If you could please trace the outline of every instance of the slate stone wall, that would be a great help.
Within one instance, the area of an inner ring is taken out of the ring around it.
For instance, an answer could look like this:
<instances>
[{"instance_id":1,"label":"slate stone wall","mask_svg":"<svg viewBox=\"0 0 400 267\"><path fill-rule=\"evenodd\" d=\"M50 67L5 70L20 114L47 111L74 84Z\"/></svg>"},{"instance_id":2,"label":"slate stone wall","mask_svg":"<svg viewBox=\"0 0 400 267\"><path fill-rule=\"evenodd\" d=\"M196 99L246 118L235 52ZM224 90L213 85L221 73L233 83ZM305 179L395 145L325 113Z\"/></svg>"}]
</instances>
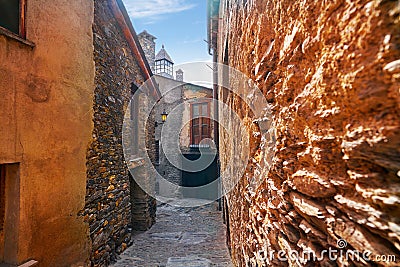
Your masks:
<instances>
[{"instance_id":1,"label":"slate stone wall","mask_svg":"<svg viewBox=\"0 0 400 267\"><path fill-rule=\"evenodd\" d=\"M144 79L133 55L116 20L115 21L107 0L96 0L93 30L94 38L95 80L95 88L93 108L94 112L94 122L93 139L88 149L87 158L87 191L84 215L90 227L90 238L92 242L91 261L93 266L105 266L116 259L116 255L124 251L131 241L131 235L132 229L142 229L149 228L155 221L155 201L139 188L132 192L131 188L135 188L135 183L130 177L123 153L122 140L122 130L125 111L130 101L132 83L139 85L143 83ZM154 120L150 120L148 124L150 136L139 137L147 142L149 154L154 154L154 140L151 133L154 129ZM141 147L143 151L147 147ZM144 125L142 120L140 125Z\"/></svg>"}]
</instances>

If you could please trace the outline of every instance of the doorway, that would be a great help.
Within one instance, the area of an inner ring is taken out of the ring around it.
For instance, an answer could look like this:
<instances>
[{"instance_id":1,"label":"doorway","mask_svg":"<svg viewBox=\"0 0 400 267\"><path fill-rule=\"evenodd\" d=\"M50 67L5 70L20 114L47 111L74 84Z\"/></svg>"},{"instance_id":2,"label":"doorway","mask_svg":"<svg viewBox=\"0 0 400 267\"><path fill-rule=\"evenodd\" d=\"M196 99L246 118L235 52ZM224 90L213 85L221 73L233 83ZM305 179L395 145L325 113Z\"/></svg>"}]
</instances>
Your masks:
<instances>
[{"instance_id":1,"label":"doorway","mask_svg":"<svg viewBox=\"0 0 400 267\"><path fill-rule=\"evenodd\" d=\"M0 167L0 240L0 263L14 264L18 264L18 233L19 223L20 201L20 189L19 168L19 164L1 164Z\"/></svg>"}]
</instances>

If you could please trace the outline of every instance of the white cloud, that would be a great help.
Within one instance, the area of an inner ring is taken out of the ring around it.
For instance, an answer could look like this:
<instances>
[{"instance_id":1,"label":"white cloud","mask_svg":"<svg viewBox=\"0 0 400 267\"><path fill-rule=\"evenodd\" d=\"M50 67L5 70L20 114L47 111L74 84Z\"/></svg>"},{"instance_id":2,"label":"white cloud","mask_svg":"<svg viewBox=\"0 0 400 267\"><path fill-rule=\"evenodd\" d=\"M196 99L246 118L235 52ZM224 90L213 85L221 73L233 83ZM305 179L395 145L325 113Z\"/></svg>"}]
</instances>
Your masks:
<instances>
[{"instance_id":1,"label":"white cloud","mask_svg":"<svg viewBox=\"0 0 400 267\"><path fill-rule=\"evenodd\" d=\"M124 0L124 3L127 9L129 14L133 19L138 18L153 18L165 14L177 13L194 8L197 5L193 4L187 3L187 0Z\"/></svg>"},{"instance_id":2,"label":"white cloud","mask_svg":"<svg viewBox=\"0 0 400 267\"><path fill-rule=\"evenodd\" d=\"M213 82L212 60L210 59L206 59L208 60L200 61L194 61L189 63L185 63L174 66L174 70L182 69L184 73L184 81L187 82L197 84L203 86L210 87L211 89Z\"/></svg>"},{"instance_id":3,"label":"white cloud","mask_svg":"<svg viewBox=\"0 0 400 267\"><path fill-rule=\"evenodd\" d=\"M187 44L191 44L200 43L204 40L200 39L193 39L191 40L187 39L183 41L180 43Z\"/></svg>"}]
</instances>

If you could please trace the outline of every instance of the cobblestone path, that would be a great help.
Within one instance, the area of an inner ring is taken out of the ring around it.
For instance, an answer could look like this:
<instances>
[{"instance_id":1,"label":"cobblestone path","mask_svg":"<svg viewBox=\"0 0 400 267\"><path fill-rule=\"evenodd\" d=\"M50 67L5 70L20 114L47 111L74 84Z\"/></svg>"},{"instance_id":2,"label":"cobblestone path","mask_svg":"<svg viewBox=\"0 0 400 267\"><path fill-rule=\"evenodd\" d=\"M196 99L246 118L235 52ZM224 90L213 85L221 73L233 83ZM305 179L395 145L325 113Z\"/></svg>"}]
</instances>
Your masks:
<instances>
[{"instance_id":1,"label":"cobblestone path","mask_svg":"<svg viewBox=\"0 0 400 267\"><path fill-rule=\"evenodd\" d=\"M209 267L213 266L222 267L232 267L228 250L225 244L225 226L222 221L222 216L221 212L217 211L217 202L203 206L190 208L175 207L166 204L162 204L157 207L157 222L151 229L145 232L137 233L133 235L133 244L121 255L119 260L112 266L117 267L129 267L133 266L148 267Z\"/></svg>"}]
</instances>

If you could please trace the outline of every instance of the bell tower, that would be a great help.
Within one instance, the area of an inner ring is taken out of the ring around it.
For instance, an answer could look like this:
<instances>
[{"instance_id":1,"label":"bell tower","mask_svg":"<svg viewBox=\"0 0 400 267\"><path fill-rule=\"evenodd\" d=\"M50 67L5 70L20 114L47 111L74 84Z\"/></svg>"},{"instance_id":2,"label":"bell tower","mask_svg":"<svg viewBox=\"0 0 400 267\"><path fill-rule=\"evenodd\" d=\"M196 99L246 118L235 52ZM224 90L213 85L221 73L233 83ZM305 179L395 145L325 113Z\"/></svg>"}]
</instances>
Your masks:
<instances>
[{"instance_id":1,"label":"bell tower","mask_svg":"<svg viewBox=\"0 0 400 267\"><path fill-rule=\"evenodd\" d=\"M164 45L162 45L162 48L158 53L155 58L155 74L156 74L169 78L173 79L173 66L174 64L171 58L165 49Z\"/></svg>"}]
</instances>

